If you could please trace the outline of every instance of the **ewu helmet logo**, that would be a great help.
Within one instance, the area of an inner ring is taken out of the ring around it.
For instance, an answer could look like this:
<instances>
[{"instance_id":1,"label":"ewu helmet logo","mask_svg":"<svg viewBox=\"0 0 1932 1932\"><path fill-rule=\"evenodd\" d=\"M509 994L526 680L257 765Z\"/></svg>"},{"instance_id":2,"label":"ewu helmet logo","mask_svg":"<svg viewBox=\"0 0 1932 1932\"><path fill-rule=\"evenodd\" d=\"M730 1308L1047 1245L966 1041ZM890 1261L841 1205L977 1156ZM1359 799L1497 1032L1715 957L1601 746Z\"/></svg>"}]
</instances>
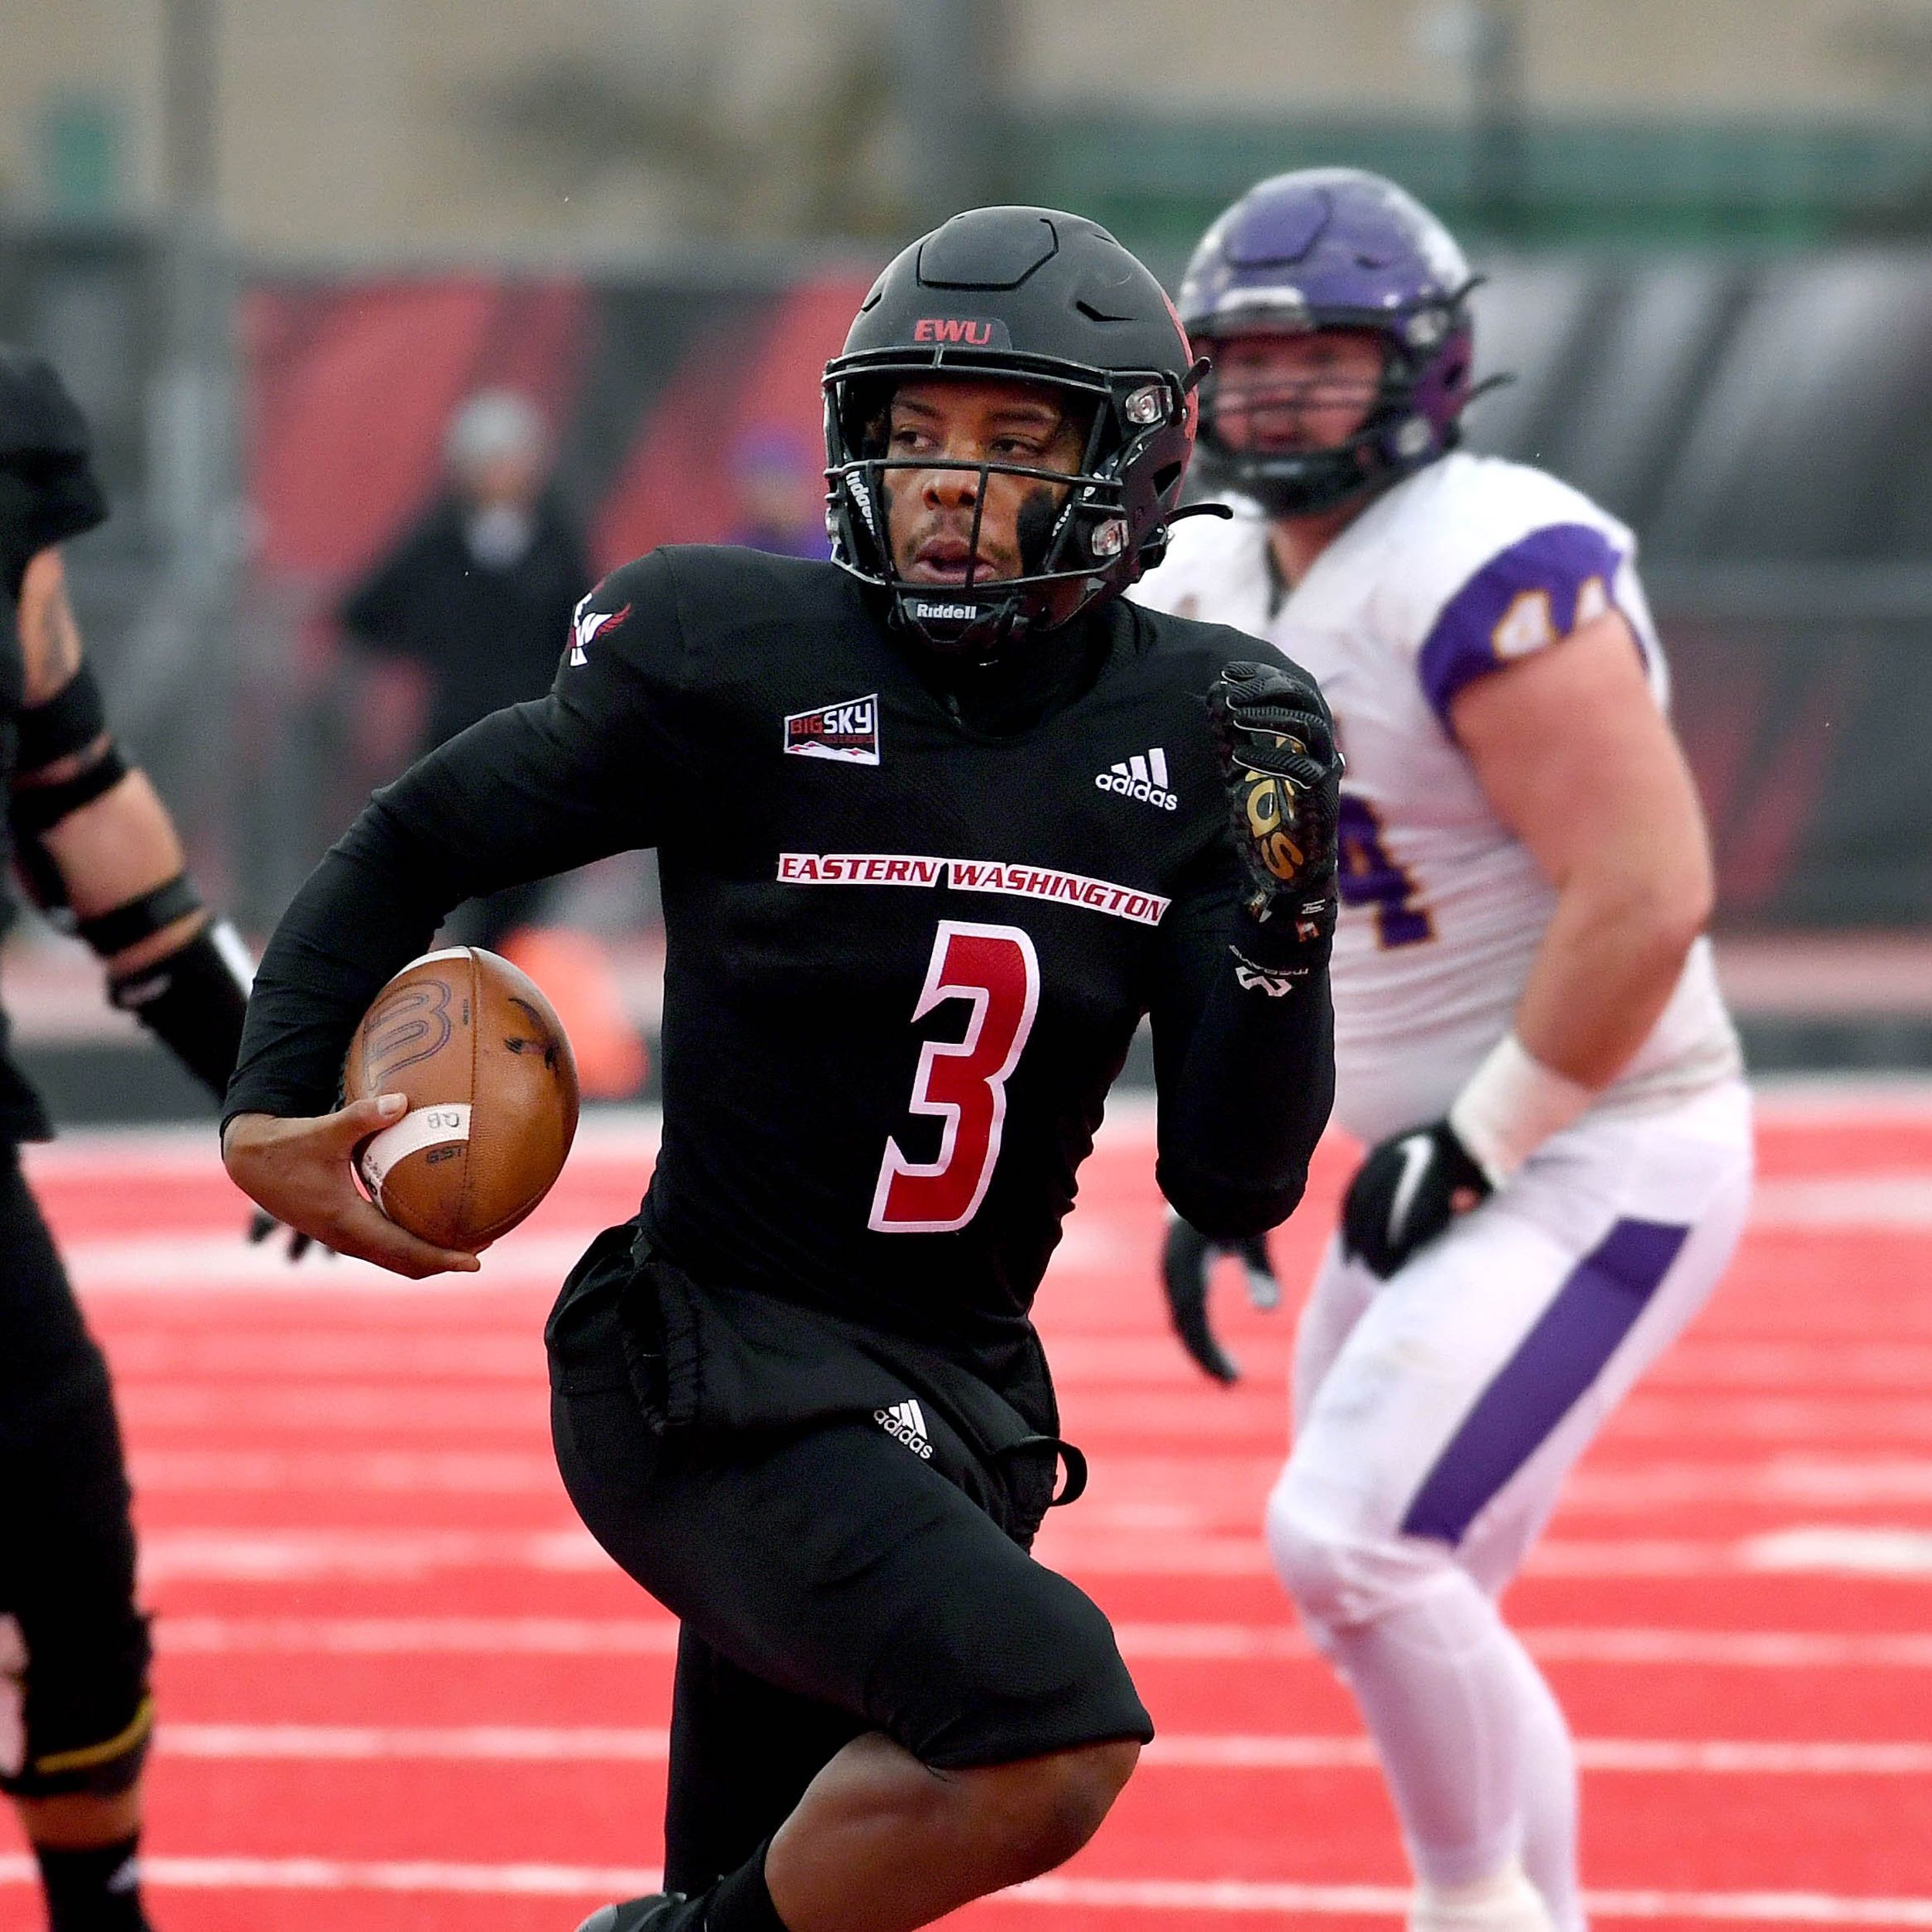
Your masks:
<instances>
[{"instance_id":1,"label":"ewu helmet logo","mask_svg":"<svg viewBox=\"0 0 1932 1932\"><path fill-rule=\"evenodd\" d=\"M1108 770L1096 774L1096 787L1129 797L1169 811L1178 810L1178 798L1168 787L1170 779L1164 748L1158 747L1112 765Z\"/></svg>"},{"instance_id":2,"label":"ewu helmet logo","mask_svg":"<svg viewBox=\"0 0 1932 1932\"><path fill-rule=\"evenodd\" d=\"M597 594L594 590L580 600L573 613L570 664L580 666L587 664L587 650L589 645L604 631L621 624L630 616L631 607L628 603L613 612L592 612L587 608Z\"/></svg>"},{"instance_id":3,"label":"ewu helmet logo","mask_svg":"<svg viewBox=\"0 0 1932 1932\"><path fill-rule=\"evenodd\" d=\"M878 697L875 694L786 716L783 750L787 754L874 766L880 764Z\"/></svg>"},{"instance_id":4,"label":"ewu helmet logo","mask_svg":"<svg viewBox=\"0 0 1932 1932\"><path fill-rule=\"evenodd\" d=\"M913 326L913 341L918 345L954 345L969 347L1009 349L1012 347L1009 331L1005 321L997 318L928 317L918 319Z\"/></svg>"}]
</instances>

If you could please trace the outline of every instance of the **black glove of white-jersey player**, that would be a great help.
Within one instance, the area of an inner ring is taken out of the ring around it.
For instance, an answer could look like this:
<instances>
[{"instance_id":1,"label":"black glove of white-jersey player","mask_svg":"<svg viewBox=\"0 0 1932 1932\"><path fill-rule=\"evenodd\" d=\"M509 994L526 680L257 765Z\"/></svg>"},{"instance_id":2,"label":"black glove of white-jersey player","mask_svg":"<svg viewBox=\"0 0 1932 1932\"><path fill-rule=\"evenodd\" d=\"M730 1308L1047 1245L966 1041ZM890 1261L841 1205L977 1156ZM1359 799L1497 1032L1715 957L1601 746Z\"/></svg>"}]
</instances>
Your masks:
<instances>
[{"instance_id":1,"label":"black glove of white-jersey player","mask_svg":"<svg viewBox=\"0 0 1932 1932\"><path fill-rule=\"evenodd\" d=\"M1293 668L1235 662L1225 666L1209 687L1206 705L1229 797L1235 843L1250 885L1243 904L1269 966L1287 964L1304 948L1323 958L1336 920L1337 835L1342 764L1327 704L1311 678Z\"/></svg>"},{"instance_id":2,"label":"black glove of white-jersey player","mask_svg":"<svg viewBox=\"0 0 1932 1932\"><path fill-rule=\"evenodd\" d=\"M1474 1207L1493 1192L1492 1184L1445 1118L1386 1139L1372 1149L1349 1185L1342 1210L1342 1243L1345 1256L1362 1260L1379 1278L1386 1280L1403 1266L1418 1249L1440 1234L1455 1216Z\"/></svg>"},{"instance_id":3,"label":"black glove of white-jersey player","mask_svg":"<svg viewBox=\"0 0 1932 1932\"><path fill-rule=\"evenodd\" d=\"M1209 1274L1213 1259L1222 1254L1236 1255L1243 1264L1250 1303L1257 1308L1270 1311L1279 1305L1281 1296L1264 1233L1227 1243L1216 1242L1183 1219L1172 1217L1164 1245L1162 1266L1164 1287L1172 1325L1189 1354L1208 1376L1224 1384L1233 1384L1240 1376L1239 1364L1225 1351L1213 1332L1207 1315Z\"/></svg>"}]
</instances>

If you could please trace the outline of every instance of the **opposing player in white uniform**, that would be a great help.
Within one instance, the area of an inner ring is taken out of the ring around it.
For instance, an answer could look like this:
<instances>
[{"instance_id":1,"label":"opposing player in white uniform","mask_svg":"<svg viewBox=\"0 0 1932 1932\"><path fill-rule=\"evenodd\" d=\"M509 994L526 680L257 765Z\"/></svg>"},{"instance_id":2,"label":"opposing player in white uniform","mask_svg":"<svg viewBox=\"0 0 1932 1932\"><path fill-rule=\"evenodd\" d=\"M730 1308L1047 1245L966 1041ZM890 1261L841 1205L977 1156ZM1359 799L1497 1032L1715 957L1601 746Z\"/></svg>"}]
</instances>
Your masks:
<instances>
[{"instance_id":1,"label":"opposing player in white uniform","mask_svg":"<svg viewBox=\"0 0 1932 1932\"><path fill-rule=\"evenodd\" d=\"M1183 523L1145 600L1267 636L1321 679L1347 760L1340 833L1344 906L1334 959L1339 1117L1368 1147L1301 1321L1294 1368L1295 1441L1267 1512L1273 1560L1308 1625L1350 1685L1381 1756L1416 1874L1418 1932L1579 1932L1574 1755L1563 1713L1495 1602L1554 1506L1560 1481L1627 1389L1711 1294L1740 1234L1751 1174L1750 1102L1702 930L1711 906L1711 869L1699 807L1666 716L1667 675L1624 528L1574 490L1537 470L1457 451L1458 416L1470 393L1469 273L1457 245L1429 213L1390 183L1352 171L1321 169L1264 182L1217 221L1193 257L1179 306L1192 336L1215 359L1202 425L1236 515ZM1204 1368L1228 1373L1205 1320L1206 1243L1178 1225L1165 1261L1178 1325Z\"/></svg>"}]
</instances>

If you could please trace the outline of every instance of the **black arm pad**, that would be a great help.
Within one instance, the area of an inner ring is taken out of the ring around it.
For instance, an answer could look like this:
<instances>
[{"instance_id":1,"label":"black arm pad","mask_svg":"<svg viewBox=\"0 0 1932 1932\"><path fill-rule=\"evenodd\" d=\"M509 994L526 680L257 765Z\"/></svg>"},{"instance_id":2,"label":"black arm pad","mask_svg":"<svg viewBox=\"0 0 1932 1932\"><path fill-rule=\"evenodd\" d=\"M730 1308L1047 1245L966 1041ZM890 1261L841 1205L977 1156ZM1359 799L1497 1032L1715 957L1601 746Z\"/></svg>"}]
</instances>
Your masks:
<instances>
[{"instance_id":1,"label":"black arm pad","mask_svg":"<svg viewBox=\"0 0 1932 1932\"><path fill-rule=\"evenodd\" d=\"M77 920L75 930L102 957L109 957L158 933L173 922L201 909L202 901L185 872L142 894L99 914Z\"/></svg>"},{"instance_id":2,"label":"black arm pad","mask_svg":"<svg viewBox=\"0 0 1932 1932\"><path fill-rule=\"evenodd\" d=\"M90 668L83 663L65 685L45 703L22 709L19 714L18 770L28 774L84 750L108 729L103 699Z\"/></svg>"},{"instance_id":3,"label":"black arm pad","mask_svg":"<svg viewBox=\"0 0 1932 1932\"><path fill-rule=\"evenodd\" d=\"M9 797L9 815L12 827L23 840L36 839L74 812L111 789L128 774L131 769L117 746L111 740L96 760L66 777L47 784L18 786Z\"/></svg>"},{"instance_id":4,"label":"black arm pad","mask_svg":"<svg viewBox=\"0 0 1932 1932\"><path fill-rule=\"evenodd\" d=\"M112 1004L134 1013L219 1100L225 1093L237 1057L252 970L240 938L226 922L216 920L162 960L109 984Z\"/></svg>"}]
</instances>

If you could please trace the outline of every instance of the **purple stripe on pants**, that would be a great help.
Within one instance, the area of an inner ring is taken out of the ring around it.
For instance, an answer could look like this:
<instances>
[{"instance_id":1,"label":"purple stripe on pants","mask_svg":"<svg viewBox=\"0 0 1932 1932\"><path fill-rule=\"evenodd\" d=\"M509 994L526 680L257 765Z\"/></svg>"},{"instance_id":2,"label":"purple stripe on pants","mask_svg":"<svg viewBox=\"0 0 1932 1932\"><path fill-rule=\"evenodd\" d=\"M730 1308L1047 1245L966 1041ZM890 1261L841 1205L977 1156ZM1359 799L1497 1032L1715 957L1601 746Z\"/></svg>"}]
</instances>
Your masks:
<instances>
[{"instance_id":1,"label":"purple stripe on pants","mask_svg":"<svg viewBox=\"0 0 1932 1932\"><path fill-rule=\"evenodd\" d=\"M1622 1219L1570 1275L1545 1311L1478 1400L1425 1479L1401 1524L1402 1532L1457 1543L1477 1515L1532 1456L1589 1387L1630 1331L1683 1246L1688 1227Z\"/></svg>"}]
</instances>

